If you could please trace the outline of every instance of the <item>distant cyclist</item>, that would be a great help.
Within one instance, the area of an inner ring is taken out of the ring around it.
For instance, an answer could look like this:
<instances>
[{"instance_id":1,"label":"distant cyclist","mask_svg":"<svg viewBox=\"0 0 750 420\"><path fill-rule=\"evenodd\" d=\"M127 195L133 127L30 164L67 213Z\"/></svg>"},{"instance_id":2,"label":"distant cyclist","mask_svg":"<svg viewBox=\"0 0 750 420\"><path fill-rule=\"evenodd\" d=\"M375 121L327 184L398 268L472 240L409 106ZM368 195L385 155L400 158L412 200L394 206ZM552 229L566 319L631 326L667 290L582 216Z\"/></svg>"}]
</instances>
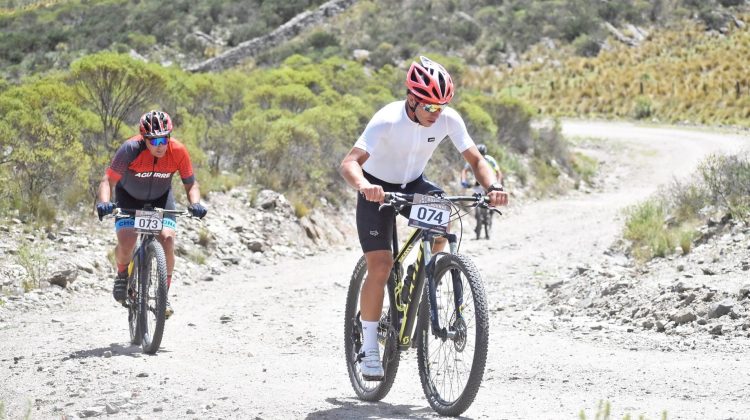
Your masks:
<instances>
[{"instance_id":1,"label":"distant cyclist","mask_svg":"<svg viewBox=\"0 0 750 420\"><path fill-rule=\"evenodd\" d=\"M393 209L379 211L379 203L384 202L385 192L416 193L424 194L443 190L426 178L423 173L432 154L442 141L447 137L470 165L478 180L486 189L492 207L506 205L508 198L495 174L477 150L459 113L448 106L454 94L453 80L443 66L425 57L420 57L419 63L413 61L406 75L406 98L386 105L376 112L351 150L344 158L339 169L343 178L359 192L356 211L356 220L359 240L366 259L367 273L361 293L361 320L363 332L362 360L360 365L363 376L369 380L382 380L384 374L378 346L378 323L382 310L385 285L393 263L391 248ZM437 238L436 247L445 246L445 238Z\"/></svg>"},{"instance_id":2,"label":"distant cyclist","mask_svg":"<svg viewBox=\"0 0 750 420\"><path fill-rule=\"evenodd\" d=\"M203 218L208 211L200 202L200 190L194 175L189 153L184 145L176 139L171 137L173 126L170 116L164 112L155 110L145 113L140 119L139 126L140 134L132 137L125 141L116 152L100 183L96 208L100 221L104 215L112 213L115 207L130 209L143 209L146 205L166 209L175 209L175 201L171 187L173 174L179 171L189 202L188 209L193 216ZM120 219L115 222L117 241L115 252L117 272L113 288L113 298L124 305L127 295L127 268L136 244L137 235L134 231L132 219ZM167 285L170 286L175 262L174 255L174 247L176 232L176 223L174 215L164 215L163 228L158 239L164 249L167 263ZM167 300L166 318L170 317L174 312ZM116 205L111 198L114 190Z\"/></svg>"},{"instance_id":3,"label":"distant cyclist","mask_svg":"<svg viewBox=\"0 0 750 420\"><path fill-rule=\"evenodd\" d=\"M461 185L465 188L469 188L473 187L475 192L484 193L484 190L477 181L471 182L472 179L474 179L472 169L470 165L467 162L461 172ZM487 153L487 146L484 144L477 144L477 149L494 172L497 179L502 183L503 177L497 162L492 156Z\"/></svg>"}]
</instances>

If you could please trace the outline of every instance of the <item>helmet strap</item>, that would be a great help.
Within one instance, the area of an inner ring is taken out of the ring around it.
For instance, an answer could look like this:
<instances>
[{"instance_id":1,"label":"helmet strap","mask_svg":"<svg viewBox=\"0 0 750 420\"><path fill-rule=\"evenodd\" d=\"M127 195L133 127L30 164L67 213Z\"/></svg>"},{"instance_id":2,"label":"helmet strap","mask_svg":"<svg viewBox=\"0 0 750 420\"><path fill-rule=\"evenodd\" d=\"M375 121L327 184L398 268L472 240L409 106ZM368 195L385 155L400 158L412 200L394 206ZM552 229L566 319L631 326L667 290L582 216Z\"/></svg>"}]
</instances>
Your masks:
<instances>
[{"instance_id":1,"label":"helmet strap","mask_svg":"<svg viewBox=\"0 0 750 420\"><path fill-rule=\"evenodd\" d=\"M408 110L410 110L413 115L413 119L410 115L410 119L412 119L412 121L419 123L417 124L423 125L419 119L416 110L418 106L418 101L414 100L414 106L409 105L409 102L407 98L406 104L405 104ZM408 114L407 112L407 116L409 116Z\"/></svg>"}]
</instances>

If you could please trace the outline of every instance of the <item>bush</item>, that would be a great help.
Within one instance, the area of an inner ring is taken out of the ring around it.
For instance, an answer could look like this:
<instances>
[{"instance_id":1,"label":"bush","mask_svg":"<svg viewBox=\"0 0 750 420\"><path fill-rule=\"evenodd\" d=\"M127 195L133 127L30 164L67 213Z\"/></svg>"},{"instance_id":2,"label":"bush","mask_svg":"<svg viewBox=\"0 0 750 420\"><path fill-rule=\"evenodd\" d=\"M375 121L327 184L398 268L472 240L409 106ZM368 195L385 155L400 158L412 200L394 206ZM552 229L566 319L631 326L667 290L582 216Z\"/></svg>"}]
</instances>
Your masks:
<instances>
[{"instance_id":1,"label":"bush","mask_svg":"<svg viewBox=\"0 0 750 420\"><path fill-rule=\"evenodd\" d=\"M308 40L309 45L314 48L319 49L323 49L330 46L339 46L339 41L336 35L328 32L319 30L311 34Z\"/></svg>"},{"instance_id":2,"label":"bush","mask_svg":"<svg viewBox=\"0 0 750 420\"><path fill-rule=\"evenodd\" d=\"M631 253L637 260L646 261L656 257L664 257L672 252L676 242L665 225L666 210L662 202L657 199L651 199L629 209L625 224L624 237L632 242Z\"/></svg>"},{"instance_id":3,"label":"bush","mask_svg":"<svg viewBox=\"0 0 750 420\"><path fill-rule=\"evenodd\" d=\"M750 215L750 196L747 192L750 181L750 162L746 153L738 155L726 156L713 155L708 158L698 167L712 202L726 208L733 218L746 220Z\"/></svg>"},{"instance_id":4,"label":"bush","mask_svg":"<svg viewBox=\"0 0 750 420\"><path fill-rule=\"evenodd\" d=\"M639 119L643 119L651 117L652 113L653 113L651 100L644 96L640 96L636 98L633 114L634 118Z\"/></svg>"},{"instance_id":5,"label":"bush","mask_svg":"<svg viewBox=\"0 0 750 420\"><path fill-rule=\"evenodd\" d=\"M26 269L26 277L22 282L24 290L27 292L35 288L40 288L42 279L47 273L48 261L45 250L37 246L32 246L27 243L23 243L19 248L16 257L17 263Z\"/></svg>"},{"instance_id":6,"label":"bush","mask_svg":"<svg viewBox=\"0 0 750 420\"><path fill-rule=\"evenodd\" d=\"M582 34L575 39L572 44L577 55L584 57L596 57L601 50L601 43L596 39L592 37L587 34Z\"/></svg>"}]
</instances>

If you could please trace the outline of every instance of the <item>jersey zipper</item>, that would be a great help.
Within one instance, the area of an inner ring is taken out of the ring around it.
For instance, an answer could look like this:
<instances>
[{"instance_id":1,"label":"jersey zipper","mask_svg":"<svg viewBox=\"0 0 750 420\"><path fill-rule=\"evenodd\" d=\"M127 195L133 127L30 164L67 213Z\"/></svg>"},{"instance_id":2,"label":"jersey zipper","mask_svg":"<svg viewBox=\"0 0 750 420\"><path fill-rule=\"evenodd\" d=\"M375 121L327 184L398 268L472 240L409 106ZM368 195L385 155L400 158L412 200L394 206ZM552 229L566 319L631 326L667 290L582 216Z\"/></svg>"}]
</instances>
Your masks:
<instances>
[{"instance_id":1,"label":"jersey zipper","mask_svg":"<svg viewBox=\"0 0 750 420\"><path fill-rule=\"evenodd\" d=\"M156 157L155 156L152 165L151 178L150 176L149 188L147 196L147 199L150 201L152 199L151 195L153 183L153 181L155 173L155 166L157 162L158 158Z\"/></svg>"}]
</instances>

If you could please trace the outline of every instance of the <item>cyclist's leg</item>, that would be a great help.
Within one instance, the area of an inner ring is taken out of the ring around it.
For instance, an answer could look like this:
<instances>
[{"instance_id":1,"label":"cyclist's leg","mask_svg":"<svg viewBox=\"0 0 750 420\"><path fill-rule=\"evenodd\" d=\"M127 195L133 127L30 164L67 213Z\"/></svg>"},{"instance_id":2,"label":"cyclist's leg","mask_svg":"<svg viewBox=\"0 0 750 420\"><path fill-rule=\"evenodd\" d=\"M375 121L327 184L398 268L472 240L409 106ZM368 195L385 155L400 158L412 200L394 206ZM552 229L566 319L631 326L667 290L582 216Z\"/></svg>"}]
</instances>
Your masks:
<instances>
[{"instance_id":1,"label":"cyclist's leg","mask_svg":"<svg viewBox=\"0 0 750 420\"><path fill-rule=\"evenodd\" d=\"M115 249L115 259L117 266L117 274L114 280L113 289L113 298L125 306L128 291L127 278L127 268L130 263L135 247L137 240L137 235L134 230L134 222L132 218L115 219L115 228L117 239L117 245ZM115 189L115 195L119 207L127 209L136 209L141 207L140 202L131 196L118 184Z\"/></svg>"},{"instance_id":2,"label":"cyclist's leg","mask_svg":"<svg viewBox=\"0 0 750 420\"><path fill-rule=\"evenodd\" d=\"M175 262L174 252L176 233L176 219L174 215L166 214L163 219L163 229L157 239L161 244L165 254L167 270L168 288L171 284L172 275ZM173 210L176 208L172 188L163 196L154 201L154 207L163 208L169 210Z\"/></svg>"},{"instance_id":3,"label":"cyclist's leg","mask_svg":"<svg viewBox=\"0 0 750 420\"><path fill-rule=\"evenodd\" d=\"M360 368L363 376L368 380L381 380L384 375L384 371L379 352L378 341L378 327L382 312L386 284L393 264L391 246L394 213L392 207L378 212L379 203L366 201L362 195L358 195L357 206L357 228L360 242L367 264L367 273L360 294L360 321L362 328L362 344L361 353L365 356L361 359Z\"/></svg>"},{"instance_id":4,"label":"cyclist's leg","mask_svg":"<svg viewBox=\"0 0 750 420\"><path fill-rule=\"evenodd\" d=\"M116 219L115 223L115 227L117 238L117 245L115 249L115 259L118 266L118 272L122 266L126 267L130 262L138 235L134 232L132 219ZM118 207L126 209L137 209L142 208L143 204L126 192L118 182L115 189L115 195Z\"/></svg>"},{"instance_id":5,"label":"cyclist's leg","mask_svg":"<svg viewBox=\"0 0 750 420\"><path fill-rule=\"evenodd\" d=\"M117 266L117 274L114 279L112 293L114 300L124 305L127 298L128 288L127 284L128 273L127 268L130 262L137 239L137 235L134 231L133 227L133 219L120 219L115 221L115 226L118 242L115 248L115 258Z\"/></svg>"},{"instance_id":6,"label":"cyclist's leg","mask_svg":"<svg viewBox=\"0 0 750 420\"><path fill-rule=\"evenodd\" d=\"M117 242L115 250L115 259L119 267L122 265L127 266L130 262L135 246L137 239L137 235L132 227L127 227L123 224L116 226Z\"/></svg>"},{"instance_id":7,"label":"cyclist's leg","mask_svg":"<svg viewBox=\"0 0 750 420\"><path fill-rule=\"evenodd\" d=\"M393 262L392 258L391 243L393 224L393 210L388 208L378 212L379 203L367 201L362 195L358 195L356 220L359 240L367 262L367 274L361 291L360 302L361 317L363 321L379 321L381 314L385 287Z\"/></svg>"}]
</instances>

